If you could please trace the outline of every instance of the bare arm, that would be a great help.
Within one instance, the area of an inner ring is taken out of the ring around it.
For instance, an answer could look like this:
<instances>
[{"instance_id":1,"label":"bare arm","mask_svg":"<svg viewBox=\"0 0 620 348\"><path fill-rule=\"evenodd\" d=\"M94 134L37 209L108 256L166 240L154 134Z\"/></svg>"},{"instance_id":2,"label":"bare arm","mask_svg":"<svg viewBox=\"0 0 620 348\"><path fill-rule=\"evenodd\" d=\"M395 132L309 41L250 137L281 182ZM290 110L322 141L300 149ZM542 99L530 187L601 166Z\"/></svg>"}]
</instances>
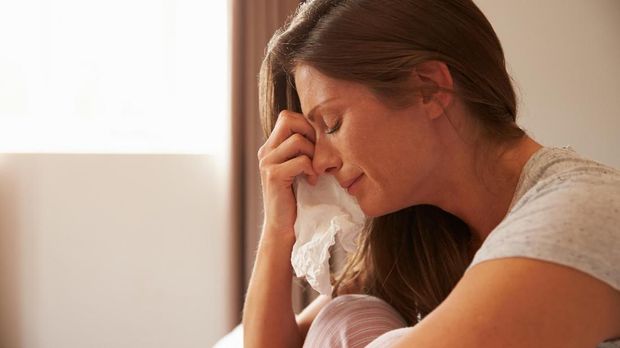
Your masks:
<instances>
[{"instance_id":1,"label":"bare arm","mask_svg":"<svg viewBox=\"0 0 620 348\"><path fill-rule=\"evenodd\" d=\"M291 292L292 274L290 262L290 253L292 241L288 240L270 241L262 239L260 243L245 302L243 314L244 338L244 347L302 347L303 339L297 324L292 307L292 296Z\"/></svg>"},{"instance_id":2,"label":"bare arm","mask_svg":"<svg viewBox=\"0 0 620 348\"><path fill-rule=\"evenodd\" d=\"M295 240L294 227L296 216L296 201L292 188L294 180L297 176L305 174L312 185L316 182L316 174L312 166L312 159L314 152L314 129L301 114L283 111L279 116L271 134L258 153L264 208L264 225L250 282L243 311L244 338L244 347L294 348L303 346L303 339L292 306L292 268L290 260L293 245Z\"/></svg>"},{"instance_id":3,"label":"bare arm","mask_svg":"<svg viewBox=\"0 0 620 348\"><path fill-rule=\"evenodd\" d=\"M492 347L594 347L604 340L620 336L620 293L609 285L577 269L545 261L520 257L487 260L478 264L468 270L444 302L394 344L393 348L420 347L456 347L469 348Z\"/></svg>"}]
</instances>

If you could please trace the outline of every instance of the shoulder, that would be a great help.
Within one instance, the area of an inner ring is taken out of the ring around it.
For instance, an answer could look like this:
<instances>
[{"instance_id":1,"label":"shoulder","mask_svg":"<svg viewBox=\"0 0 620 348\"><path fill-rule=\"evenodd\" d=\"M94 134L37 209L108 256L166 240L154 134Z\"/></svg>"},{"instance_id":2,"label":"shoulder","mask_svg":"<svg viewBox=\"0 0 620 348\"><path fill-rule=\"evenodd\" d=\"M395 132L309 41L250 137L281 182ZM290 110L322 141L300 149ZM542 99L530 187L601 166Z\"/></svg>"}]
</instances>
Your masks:
<instances>
[{"instance_id":1,"label":"shoulder","mask_svg":"<svg viewBox=\"0 0 620 348\"><path fill-rule=\"evenodd\" d=\"M585 236L580 232L601 234L603 231L611 233L618 237L620 218L620 172L614 171L602 171L598 168L577 168L549 176L532 186L516 203L501 222L491 233L488 237L490 244L498 242L509 235L513 238L531 237L536 236L541 238L552 237L560 237L556 234L560 232L563 238L580 236ZM563 244L564 240L555 240Z\"/></svg>"},{"instance_id":2,"label":"shoulder","mask_svg":"<svg viewBox=\"0 0 620 348\"><path fill-rule=\"evenodd\" d=\"M514 206L501 223L487 237L471 263L469 269L484 261L508 257L526 257L555 263L577 269L594 276L620 290L620 249L620 174L614 169L602 166L580 165L548 176L533 185Z\"/></svg>"},{"instance_id":3,"label":"shoulder","mask_svg":"<svg viewBox=\"0 0 620 348\"><path fill-rule=\"evenodd\" d=\"M539 204L560 203L557 208L564 209L587 202L583 199L594 199L598 202L608 200L615 200L617 204L620 191L620 170L581 156L573 151L563 149L551 148L539 154L525 171L525 183L521 189L526 192L518 192L519 198L509 213L518 212L526 212ZM574 198L569 201L563 198Z\"/></svg>"},{"instance_id":4,"label":"shoulder","mask_svg":"<svg viewBox=\"0 0 620 348\"><path fill-rule=\"evenodd\" d=\"M620 170L585 157L580 155L573 150L564 148L550 148L544 147L533 155L523 168L523 172L515 195L517 199L511 211L515 211L526 206L531 206L531 203L538 202L543 198L549 198L549 195L556 198L565 195L584 195L596 193L597 190L608 188L615 188L617 194L620 187ZM600 197L610 196L612 192L606 192Z\"/></svg>"}]
</instances>

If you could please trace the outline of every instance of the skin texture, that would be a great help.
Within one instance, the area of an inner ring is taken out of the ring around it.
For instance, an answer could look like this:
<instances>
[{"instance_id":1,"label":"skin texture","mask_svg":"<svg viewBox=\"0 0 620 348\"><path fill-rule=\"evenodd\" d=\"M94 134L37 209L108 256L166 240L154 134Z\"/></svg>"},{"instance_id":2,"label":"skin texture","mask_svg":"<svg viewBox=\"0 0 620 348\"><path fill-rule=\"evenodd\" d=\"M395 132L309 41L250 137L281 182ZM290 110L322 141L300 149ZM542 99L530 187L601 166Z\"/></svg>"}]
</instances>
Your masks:
<instances>
[{"instance_id":1,"label":"skin texture","mask_svg":"<svg viewBox=\"0 0 620 348\"><path fill-rule=\"evenodd\" d=\"M317 133L312 164L316 175L331 174L342 182L364 174L354 194L367 216L380 216L412 205L425 204L435 205L457 216L467 223L481 241L505 216L522 168L529 157L542 146L527 136L512 148L506 149L502 156L490 166L481 168L474 166L476 149L473 143L477 136L462 102L448 93L437 93L430 98L417 97L412 106L395 111L381 101L367 88L359 84L330 78L308 65L299 65L295 71L295 80L304 115L313 111L314 122L309 121ZM412 83L431 83L449 89L453 89L453 82L445 63L429 62L419 66L413 74ZM326 135L325 131L336 124L341 125L336 133Z\"/></svg>"}]
</instances>

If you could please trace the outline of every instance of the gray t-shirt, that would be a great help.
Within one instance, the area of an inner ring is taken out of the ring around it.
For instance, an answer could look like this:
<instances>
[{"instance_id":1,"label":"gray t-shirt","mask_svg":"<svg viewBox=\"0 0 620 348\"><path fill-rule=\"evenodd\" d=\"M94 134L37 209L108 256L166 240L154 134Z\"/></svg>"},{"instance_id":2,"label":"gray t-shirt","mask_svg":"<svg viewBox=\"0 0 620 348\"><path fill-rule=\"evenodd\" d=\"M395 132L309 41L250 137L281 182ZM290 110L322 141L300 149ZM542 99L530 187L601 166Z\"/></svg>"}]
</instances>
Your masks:
<instances>
[{"instance_id":1,"label":"gray t-shirt","mask_svg":"<svg viewBox=\"0 0 620 348\"><path fill-rule=\"evenodd\" d=\"M514 196L505 218L486 238L468 268L486 260L508 257L525 257L543 260L571 267L586 273L606 283L620 291L620 171L610 167L582 157L568 147L563 148L543 147L533 154L523 168ZM620 348L620 338L601 343L598 348Z\"/></svg>"}]
</instances>

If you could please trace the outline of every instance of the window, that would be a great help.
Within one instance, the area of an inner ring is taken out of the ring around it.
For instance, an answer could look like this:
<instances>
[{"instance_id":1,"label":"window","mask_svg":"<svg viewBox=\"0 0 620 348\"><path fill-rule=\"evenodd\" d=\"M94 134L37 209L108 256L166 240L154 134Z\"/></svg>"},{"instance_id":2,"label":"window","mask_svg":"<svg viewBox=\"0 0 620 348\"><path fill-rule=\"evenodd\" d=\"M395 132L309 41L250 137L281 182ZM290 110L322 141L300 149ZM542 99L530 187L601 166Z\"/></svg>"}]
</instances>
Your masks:
<instances>
[{"instance_id":1,"label":"window","mask_svg":"<svg viewBox=\"0 0 620 348\"><path fill-rule=\"evenodd\" d=\"M0 2L0 152L89 153L194 153L211 154L219 152L228 140L229 108L229 10L227 1L171 0L150 1L146 0L21 0Z\"/></svg>"}]
</instances>

